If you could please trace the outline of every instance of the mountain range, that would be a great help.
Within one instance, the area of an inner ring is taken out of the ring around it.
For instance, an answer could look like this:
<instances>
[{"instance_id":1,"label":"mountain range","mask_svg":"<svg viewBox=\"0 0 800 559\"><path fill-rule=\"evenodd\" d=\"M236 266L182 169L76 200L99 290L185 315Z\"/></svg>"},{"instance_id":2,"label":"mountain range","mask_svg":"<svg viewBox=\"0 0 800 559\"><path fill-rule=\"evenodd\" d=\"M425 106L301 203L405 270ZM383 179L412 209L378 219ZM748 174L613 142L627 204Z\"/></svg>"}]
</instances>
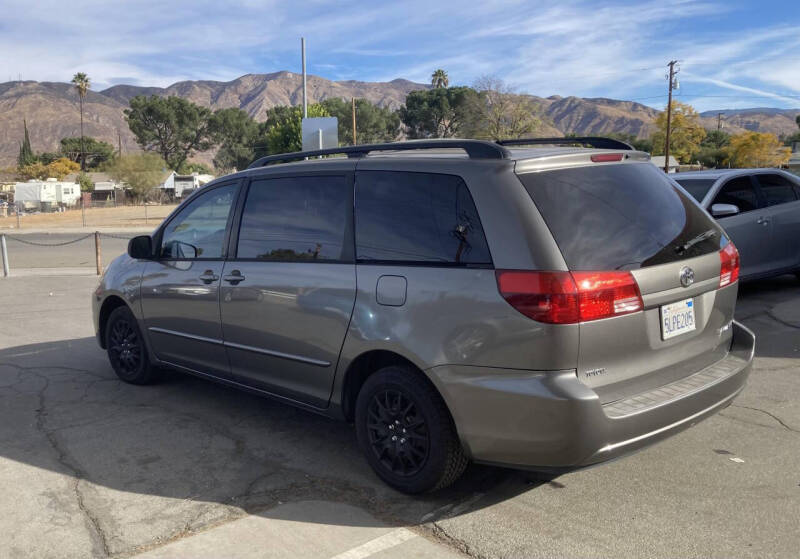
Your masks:
<instances>
[{"instance_id":1,"label":"mountain range","mask_svg":"<svg viewBox=\"0 0 800 559\"><path fill-rule=\"evenodd\" d=\"M84 134L121 146L123 152L137 151L138 147L125 121L123 112L132 97L139 95L177 95L213 109L239 107L259 121L264 121L267 109L277 105L296 105L302 103L302 75L283 71L269 74L248 74L228 82L200 80L179 82L165 88L128 85L116 85L101 91L89 91L84 101ZM0 83L0 167L14 165L23 133L23 120L27 121L32 147L36 152L57 150L60 138L80 135L79 99L72 84L55 82L16 81ZM539 104L543 125L537 133L542 136L560 136L567 133L586 135L602 135L610 133L626 133L642 138L650 135L658 110L635 102L611 99L550 96L546 98L530 96ZM381 106L396 109L403 105L407 94L431 86L402 79L385 82L333 81L317 76L307 76L309 103L333 97L366 99ZM783 135L797 132L796 118L800 109L753 108L747 109L703 112L700 117L707 129L717 129L717 113L721 111L724 129L731 133L752 130ZM211 157L199 157L206 162Z\"/></svg>"}]
</instances>

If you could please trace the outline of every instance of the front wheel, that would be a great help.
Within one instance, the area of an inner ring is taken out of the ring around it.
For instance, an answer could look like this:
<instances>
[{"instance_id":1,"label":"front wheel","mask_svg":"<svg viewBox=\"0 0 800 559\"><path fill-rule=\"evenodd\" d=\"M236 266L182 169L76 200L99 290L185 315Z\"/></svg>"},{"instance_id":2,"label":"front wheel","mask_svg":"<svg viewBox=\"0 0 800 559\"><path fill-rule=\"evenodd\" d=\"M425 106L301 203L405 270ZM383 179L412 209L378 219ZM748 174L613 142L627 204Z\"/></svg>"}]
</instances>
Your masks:
<instances>
[{"instance_id":1,"label":"front wheel","mask_svg":"<svg viewBox=\"0 0 800 559\"><path fill-rule=\"evenodd\" d=\"M422 375L411 367L389 365L368 377L357 397L355 415L357 436L362 452L377 475L389 485L402 492L414 494L441 489L451 484L459 478L468 464L468 460L459 441L451 416L442 398Z\"/></svg>"},{"instance_id":2,"label":"front wheel","mask_svg":"<svg viewBox=\"0 0 800 559\"><path fill-rule=\"evenodd\" d=\"M106 343L108 356L112 367L119 378L128 383L141 385L153 382L156 378L157 374L150 362L141 332L135 317L128 307L122 306L114 310L109 317L106 326Z\"/></svg>"}]
</instances>

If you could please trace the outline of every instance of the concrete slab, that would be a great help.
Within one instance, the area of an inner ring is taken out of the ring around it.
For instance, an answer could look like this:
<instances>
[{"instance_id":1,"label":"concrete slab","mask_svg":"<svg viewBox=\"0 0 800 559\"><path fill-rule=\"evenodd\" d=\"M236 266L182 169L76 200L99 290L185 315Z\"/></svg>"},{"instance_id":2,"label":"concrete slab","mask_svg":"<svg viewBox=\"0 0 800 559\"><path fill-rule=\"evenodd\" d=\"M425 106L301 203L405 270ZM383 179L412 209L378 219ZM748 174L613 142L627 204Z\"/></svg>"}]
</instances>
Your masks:
<instances>
[{"instance_id":1,"label":"concrete slab","mask_svg":"<svg viewBox=\"0 0 800 559\"><path fill-rule=\"evenodd\" d=\"M800 490L800 362L798 329L772 318L775 307L800 298L800 282L791 276L742 287L739 305L745 324L757 333L757 359L749 385L730 408L664 443L611 464L551 479L499 468L472 466L454 487L432 495L408 497L388 489L371 472L358 451L352 428L287 406L179 374L168 374L160 384L140 388L118 382L93 337L89 305L97 277L33 277L0 279L0 483L5 493L0 502L0 557L125 557L130 556L225 557L272 553L295 557L366 553L379 557L424 557L464 553L475 557L796 557L799 546Z\"/></svg>"},{"instance_id":2,"label":"concrete slab","mask_svg":"<svg viewBox=\"0 0 800 559\"><path fill-rule=\"evenodd\" d=\"M185 538L150 551L135 555L136 559L156 559L182 557L198 559L225 557L229 559L276 559L306 557L345 559L363 559L367 557L402 558L455 558L463 556L424 538L405 528L396 528L388 526L357 507L322 501L304 501L280 505L262 513L245 517L208 530L189 538Z\"/></svg>"}]
</instances>

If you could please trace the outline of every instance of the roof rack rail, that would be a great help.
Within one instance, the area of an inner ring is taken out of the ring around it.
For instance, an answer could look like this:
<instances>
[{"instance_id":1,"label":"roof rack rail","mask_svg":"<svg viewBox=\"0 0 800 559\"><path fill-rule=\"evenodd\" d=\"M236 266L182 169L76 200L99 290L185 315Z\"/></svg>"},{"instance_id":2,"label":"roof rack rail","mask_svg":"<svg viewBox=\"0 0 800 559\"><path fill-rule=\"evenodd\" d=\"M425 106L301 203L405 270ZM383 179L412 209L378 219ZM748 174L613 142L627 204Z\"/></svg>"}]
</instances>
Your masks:
<instances>
[{"instance_id":1,"label":"roof rack rail","mask_svg":"<svg viewBox=\"0 0 800 559\"><path fill-rule=\"evenodd\" d=\"M471 159L510 159L510 153L506 149L494 142L479 140L445 139L438 140L421 140L376 144L370 144L279 154L262 157L249 164L248 169L258 168L273 163L296 161L311 157L329 155L345 155L349 158L358 158L363 157L372 152L383 151L401 151L439 149L463 149Z\"/></svg>"},{"instance_id":2,"label":"roof rack rail","mask_svg":"<svg viewBox=\"0 0 800 559\"><path fill-rule=\"evenodd\" d=\"M623 141L610 138L600 137L562 137L558 138L539 138L521 139L499 140L496 143L502 146L518 146L548 144L564 145L573 144L584 144L595 148L606 149L634 150L633 146Z\"/></svg>"}]
</instances>

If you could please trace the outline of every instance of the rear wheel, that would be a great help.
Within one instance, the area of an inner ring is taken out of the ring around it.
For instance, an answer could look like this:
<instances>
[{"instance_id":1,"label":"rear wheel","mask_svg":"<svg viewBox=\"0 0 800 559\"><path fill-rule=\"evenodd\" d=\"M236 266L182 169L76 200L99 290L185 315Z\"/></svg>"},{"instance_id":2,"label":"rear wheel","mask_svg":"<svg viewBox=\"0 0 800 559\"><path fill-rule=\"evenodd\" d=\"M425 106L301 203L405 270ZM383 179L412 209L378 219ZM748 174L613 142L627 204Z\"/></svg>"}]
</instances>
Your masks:
<instances>
[{"instance_id":1,"label":"rear wheel","mask_svg":"<svg viewBox=\"0 0 800 559\"><path fill-rule=\"evenodd\" d=\"M105 338L109 360L114 371L121 380L133 384L147 384L156 380L157 372L150 363L144 341L136 319L128 307L122 306L112 312L107 322Z\"/></svg>"},{"instance_id":2,"label":"rear wheel","mask_svg":"<svg viewBox=\"0 0 800 559\"><path fill-rule=\"evenodd\" d=\"M359 444L368 462L380 478L397 490L413 494L444 488L460 477L468 463L447 407L438 393L419 372L410 367L390 366L380 370L369 377L360 391L356 402L355 419Z\"/></svg>"}]
</instances>

